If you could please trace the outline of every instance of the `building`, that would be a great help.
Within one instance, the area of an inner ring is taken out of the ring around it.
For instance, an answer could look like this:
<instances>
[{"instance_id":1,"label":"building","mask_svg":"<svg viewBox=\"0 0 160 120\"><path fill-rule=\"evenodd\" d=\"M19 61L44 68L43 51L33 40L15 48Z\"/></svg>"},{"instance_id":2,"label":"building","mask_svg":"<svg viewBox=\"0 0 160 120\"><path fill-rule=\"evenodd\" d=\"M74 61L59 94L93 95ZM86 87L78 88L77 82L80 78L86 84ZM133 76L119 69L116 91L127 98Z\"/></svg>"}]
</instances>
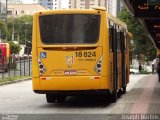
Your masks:
<instances>
[{"instance_id":1,"label":"building","mask_svg":"<svg viewBox=\"0 0 160 120\"><path fill-rule=\"evenodd\" d=\"M33 15L35 12L47 10L47 9L41 6L42 5L34 4L8 4L8 16L17 17L17 16L28 15Z\"/></svg>"},{"instance_id":2,"label":"building","mask_svg":"<svg viewBox=\"0 0 160 120\"><path fill-rule=\"evenodd\" d=\"M22 4L22 0L8 0L8 4Z\"/></svg>"},{"instance_id":3,"label":"building","mask_svg":"<svg viewBox=\"0 0 160 120\"><path fill-rule=\"evenodd\" d=\"M2 2L0 2L0 19L5 19L6 17L6 4Z\"/></svg>"},{"instance_id":4,"label":"building","mask_svg":"<svg viewBox=\"0 0 160 120\"><path fill-rule=\"evenodd\" d=\"M122 0L69 0L69 8L72 9L90 9L94 7L94 6L105 7L109 13L110 13L115 16L117 16L119 11L120 11L120 9L123 5L121 1Z\"/></svg>"},{"instance_id":5,"label":"building","mask_svg":"<svg viewBox=\"0 0 160 120\"><path fill-rule=\"evenodd\" d=\"M84 9L90 9L95 6L106 7L108 0L69 0L69 8Z\"/></svg>"},{"instance_id":6,"label":"building","mask_svg":"<svg viewBox=\"0 0 160 120\"><path fill-rule=\"evenodd\" d=\"M60 9L61 7L61 0L35 0L34 3L42 5L44 7L52 10L53 9Z\"/></svg>"}]
</instances>

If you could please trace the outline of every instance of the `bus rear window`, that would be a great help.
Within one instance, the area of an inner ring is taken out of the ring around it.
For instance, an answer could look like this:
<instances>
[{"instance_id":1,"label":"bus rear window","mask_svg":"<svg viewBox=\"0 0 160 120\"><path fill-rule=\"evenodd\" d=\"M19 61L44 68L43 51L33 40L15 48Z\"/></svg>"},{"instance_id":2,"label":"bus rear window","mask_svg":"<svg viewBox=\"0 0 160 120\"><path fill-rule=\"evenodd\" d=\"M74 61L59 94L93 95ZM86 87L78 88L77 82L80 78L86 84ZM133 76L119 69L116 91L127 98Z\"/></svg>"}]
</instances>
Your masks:
<instances>
[{"instance_id":1,"label":"bus rear window","mask_svg":"<svg viewBox=\"0 0 160 120\"><path fill-rule=\"evenodd\" d=\"M56 14L54 15L48 15L40 16L39 18L40 30L40 34L42 42L46 44L72 44L76 43L83 44L91 43L95 43L98 41L100 28L100 15L88 14Z\"/></svg>"}]
</instances>

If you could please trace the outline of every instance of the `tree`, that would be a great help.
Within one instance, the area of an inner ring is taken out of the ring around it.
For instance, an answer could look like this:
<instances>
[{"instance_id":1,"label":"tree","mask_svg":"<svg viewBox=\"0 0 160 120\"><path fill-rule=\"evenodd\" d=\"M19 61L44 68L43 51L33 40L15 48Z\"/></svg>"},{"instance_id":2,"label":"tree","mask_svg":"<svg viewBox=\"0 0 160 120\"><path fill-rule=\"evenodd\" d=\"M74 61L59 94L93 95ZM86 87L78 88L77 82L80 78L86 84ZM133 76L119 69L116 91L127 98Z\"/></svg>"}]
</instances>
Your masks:
<instances>
[{"instance_id":1,"label":"tree","mask_svg":"<svg viewBox=\"0 0 160 120\"><path fill-rule=\"evenodd\" d=\"M0 39L2 39L2 40L6 38L8 35L7 27L3 20L0 19Z\"/></svg>"},{"instance_id":2,"label":"tree","mask_svg":"<svg viewBox=\"0 0 160 120\"><path fill-rule=\"evenodd\" d=\"M153 44L151 40L149 38L146 32L141 24L138 19L134 17L125 9L124 9L120 12L118 17L127 24L129 32L131 32L133 36L134 46L135 44L134 49L134 53L138 56L142 56L142 55L146 58L145 61L149 61L153 60L156 56L156 49ZM133 52L132 50L131 52Z\"/></svg>"},{"instance_id":3,"label":"tree","mask_svg":"<svg viewBox=\"0 0 160 120\"><path fill-rule=\"evenodd\" d=\"M27 16L15 17L17 18L10 17L8 20L8 29L9 35L8 40L12 40L13 38L12 38L13 36L12 36L14 33L14 41L15 40L19 41L21 45L22 44L26 44L26 41L31 41L32 39L32 16L29 16L25 15Z\"/></svg>"},{"instance_id":4,"label":"tree","mask_svg":"<svg viewBox=\"0 0 160 120\"><path fill-rule=\"evenodd\" d=\"M9 43L10 47L11 54L18 54L19 53L21 49L19 44L16 44L12 41L6 41Z\"/></svg>"}]
</instances>

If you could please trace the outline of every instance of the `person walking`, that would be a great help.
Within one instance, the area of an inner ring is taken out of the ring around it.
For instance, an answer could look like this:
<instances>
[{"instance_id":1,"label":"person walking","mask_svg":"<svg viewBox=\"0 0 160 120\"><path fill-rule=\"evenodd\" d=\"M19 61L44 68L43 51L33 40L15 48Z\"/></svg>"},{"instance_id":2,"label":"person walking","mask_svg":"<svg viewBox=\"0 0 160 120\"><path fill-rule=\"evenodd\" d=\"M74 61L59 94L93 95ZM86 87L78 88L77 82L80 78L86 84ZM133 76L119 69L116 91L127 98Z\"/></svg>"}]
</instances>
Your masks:
<instances>
[{"instance_id":1,"label":"person walking","mask_svg":"<svg viewBox=\"0 0 160 120\"><path fill-rule=\"evenodd\" d=\"M139 64L139 72L141 75L142 67L141 63L139 63Z\"/></svg>"},{"instance_id":2,"label":"person walking","mask_svg":"<svg viewBox=\"0 0 160 120\"><path fill-rule=\"evenodd\" d=\"M160 60L157 65L157 70L159 82L160 82Z\"/></svg>"},{"instance_id":3,"label":"person walking","mask_svg":"<svg viewBox=\"0 0 160 120\"><path fill-rule=\"evenodd\" d=\"M158 60L156 57L152 62L152 73L154 73L156 69L158 62L157 64Z\"/></svg>"}]
</instances>

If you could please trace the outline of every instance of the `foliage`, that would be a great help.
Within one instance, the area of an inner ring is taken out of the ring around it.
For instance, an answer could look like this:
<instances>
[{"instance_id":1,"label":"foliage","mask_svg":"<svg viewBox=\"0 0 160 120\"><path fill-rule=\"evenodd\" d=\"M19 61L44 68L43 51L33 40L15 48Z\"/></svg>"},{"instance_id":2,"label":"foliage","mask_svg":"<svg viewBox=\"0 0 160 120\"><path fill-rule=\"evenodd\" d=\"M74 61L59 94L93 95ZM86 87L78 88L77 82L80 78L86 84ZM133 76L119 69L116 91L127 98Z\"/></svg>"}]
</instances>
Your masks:
<instances>
[{"instance_id":1,"label":"foliage","mask_svg":"<svg viewBox=\"0 0 160 120\"><path fill-rule=\"evenodd\" d=\"M8 42L10 46L11 54L18 54L21 49L19 44L16 44L12 41L6 41Z\"/></svg>"},{"instance_id":2,"label":"foliage","mask_svg":"<svg viewBox=\"0 0 160 120\"><path fill-rule=\"evenodd\" d=\"M14 69L14 71L17 67L17 63L14 59L13 61L14 62L10 64L10 69Z\"/></svg>"},{"instance_id":3,"label":"foliage","mask_svg":"<svg viewBox=\"0 0 160 120\"><path fill-rule=\"evenodd\" d=\"M28 15L14 18L12 17L8 18L8 31L9 33L8 40L12 40L13 39L12 37L13 32L14 34L14 40L19 41L21 45L22 44L26 44L25 40L26 41L31 41L32 33L32 16L26 16Z\"/></svg>"},{"instance_id":4,"label":"foliage","mask_svg":"<svg viewBox=\"0 0 160 120\"><path fill-rule=\"evenodd\" d=\"M6 38L8 34L7 27L5 23L6 22L0 19L0 39L5 39Z\"/></svg>"},{"instance_id":5,"label":"foliage","mask_svg":"<svg viewBox=\"0 0 160 120\"><path fill-rule=\"evenodd\" d=\"M10 77L4 78L0 78L0 84L6 83L10 83L13 82L14 84L14 81L18 81L23 80L27 78L30 78L30 76L17 76L15 77Z\"/></svg>"},{"instance_id":6,"label":"foliage","mask_svg":"<svg viewBox=\"0 0 160 120\"><path fill-rule=\"evenodd\" d=\"M133 36L134 46L131 46L131 55L135 54L139 59L142 56L144 56L145 61L149 61L153 60L156 56L156 50L152 42L149 38L146 32L141 24L138 19L133 16L125 9L123 9L119 14L119 16L118 17L127 24L129 32L131 32Z\"/></svg>"}]
</instances>

